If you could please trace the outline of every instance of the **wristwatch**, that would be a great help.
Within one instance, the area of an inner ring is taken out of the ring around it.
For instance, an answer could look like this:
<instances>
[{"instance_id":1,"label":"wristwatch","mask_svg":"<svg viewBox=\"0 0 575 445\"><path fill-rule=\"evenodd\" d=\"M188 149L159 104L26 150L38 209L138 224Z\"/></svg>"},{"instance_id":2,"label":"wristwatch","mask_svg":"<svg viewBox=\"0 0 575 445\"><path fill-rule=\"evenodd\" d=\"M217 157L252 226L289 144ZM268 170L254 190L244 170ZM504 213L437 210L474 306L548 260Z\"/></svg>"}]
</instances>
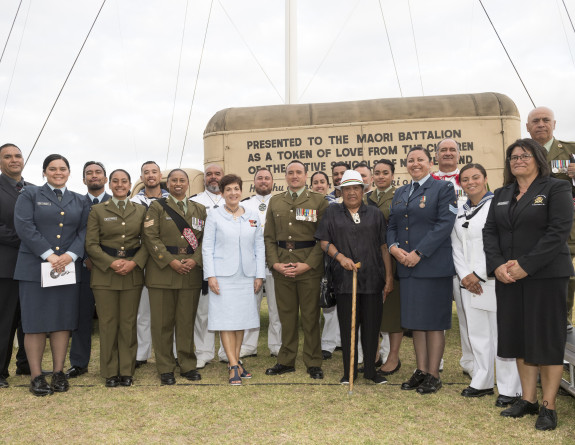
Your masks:
<instances>
[{"instance_id":1,"label":"wristwatch","mask_svg":"<svg viewBox=\"0 0 575 445\"><path fill-rule=\"evenodd\" d=\"M420 258L424 255L419 251L416 249L415 252Z\"/></svg>"}]
</instances>

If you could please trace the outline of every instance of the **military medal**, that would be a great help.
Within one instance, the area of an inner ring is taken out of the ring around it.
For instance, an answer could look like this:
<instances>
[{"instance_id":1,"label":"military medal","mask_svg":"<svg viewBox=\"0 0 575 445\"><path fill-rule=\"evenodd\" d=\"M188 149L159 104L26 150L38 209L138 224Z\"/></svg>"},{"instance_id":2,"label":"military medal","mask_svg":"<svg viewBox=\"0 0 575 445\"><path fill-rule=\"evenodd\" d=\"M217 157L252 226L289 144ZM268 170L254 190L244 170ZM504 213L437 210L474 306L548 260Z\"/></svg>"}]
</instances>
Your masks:
<instances>
[{"instance_id":1,"label":"military medal","mask_svg":"<svg viewBox=\"0 0 575 445\"><path fill-rule=\"evenodd\" d=\"M426 198L424 195L420 200L419 207L423 209L424 207L425 209L426 202Z\"/></svg>"},{"instance_id":2,"label":"military medal","mask_svg":"<svg viewBox=\"0 0 575 445\"><path fill-rule=\"evenodd\" d=\"M267 208L266 204L262 202L258 207L259 211L264 212Z\"/></svg>"}]
</instances>

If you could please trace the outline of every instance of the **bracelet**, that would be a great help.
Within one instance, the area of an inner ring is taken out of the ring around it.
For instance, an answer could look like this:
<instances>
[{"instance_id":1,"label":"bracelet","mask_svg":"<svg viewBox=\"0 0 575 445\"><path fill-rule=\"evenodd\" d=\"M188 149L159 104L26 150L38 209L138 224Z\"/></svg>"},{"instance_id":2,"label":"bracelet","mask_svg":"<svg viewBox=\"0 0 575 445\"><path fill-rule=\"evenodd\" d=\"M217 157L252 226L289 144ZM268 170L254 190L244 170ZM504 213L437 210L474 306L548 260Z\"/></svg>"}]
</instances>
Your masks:
<instances>
[{"instance_id":1,"label":"bracelet","mask_svg":"<svg viewBox=\"0 0 575 445\"><path fill-rule=\"evenodd\" d=\"M329 246L332 244L329 242L327 242L327 244L325 248L325 252L327 255L329 248Z\"/></svg>"},{"instance_id":2,"label":"bracelet","mask_svg":"<svg viewBox=\"0 0 575 445\"><path fill-rule=\"evenodd\" d=\"M338 256L340 252L338 250L332 258L334 260L335 260L337 256Z\"/></svg>"}]
</instances>

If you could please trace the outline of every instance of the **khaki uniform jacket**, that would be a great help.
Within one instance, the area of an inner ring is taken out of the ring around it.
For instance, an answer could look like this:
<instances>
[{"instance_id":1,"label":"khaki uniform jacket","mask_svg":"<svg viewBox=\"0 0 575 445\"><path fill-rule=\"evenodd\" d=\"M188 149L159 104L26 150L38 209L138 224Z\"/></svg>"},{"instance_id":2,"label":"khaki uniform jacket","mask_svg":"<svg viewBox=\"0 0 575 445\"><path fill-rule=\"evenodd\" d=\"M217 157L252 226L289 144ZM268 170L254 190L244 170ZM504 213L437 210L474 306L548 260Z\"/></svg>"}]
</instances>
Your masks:
<instances>
[{"instance_id":1,"label":"khaki uniform jacket","mask_svg":"<svg viewBox=\"0 0 575 445\"><path fill-rule=\"evenodd\" d=\"M91 272L91 288L96 289L121 290L142 287L144 283L144 269L148 256L147 248L142 244L142 231L146 210L144 206L128 201L123 215L111 199L102 203L92 206L88 219L86 238L86 252L94 266ZM109 266L117 259L133 260L138 265L127 275L123 276L116 273ZM111 256L103 251L101 246L121 251L127 251L139 248L134 256L124 258Z\"/></svg>"},{"instance_id":2,"label":"khaki uniform jacket","mask_svg":"<svg viewBox=\"0 0 575 445\"><path fill-rule=\"evenodd\" d=\"M319 225L320 220L329 204L324 195L307 190L304 190L294 203L289 191L275 195L270 199L266 219L266 223L264 231L264 239L266 251L266 260L269 268L275 278L285 279L285 277L273 270L273 264L278 263L303 262L309 265L312 269L295 278L296 281L323 275L323 253L319 243L312 247L292 250L281 248L277 245L277 241L314 241L314 235Z\"/></svg>"},{"instance_id":3,"label":"khaki uniform jacket","mask_svg":"<svg viewBox=\"0 0 575 445\"><path fill-rule=\"evenodd\" d=\"M148 210L144 224L144 240L150 256L146 266L146 286L152 288L175 289L200 289L202 285L202 249L201 242L203 237L205 222L207 216L205 207L198 203L188 200L185 218L197 239L198 245L193 254L171 254L165 246L173 246L184 248L190 245L183 236L175 223L158 201L153 201ZM184 275L179 274L170 267L169 263L175 259L180 260L186 258L192 258L197 264L188 274ZM166 199L169 206L183 216L174 200L170 197Z\"/></svg>"},{"instance_id":4,"label":"khaki uniform jacket","mask_svg":"<svg viewBox=\"0 0 575 445\"><path fill-rule=\"evenodd\" d=\"M554 139L551 147L546 158L549 162L553 160L570 160L569 154L575 154L575 142L565 142ZM575 255L575 222L572 227L568 243L571 255ZM575 198L575 186L574 186L571 178L565 173L555 173L551 172L551 176L560 179L569 181L572 187L572 193Z\"/></svg>"},{"instance_id":5,"label":"khaki uniform jacket","mask_svg":"<svg viewBox=\"0 0 575 445\"><path fill-rule=\"evenodd\" d=\"M383 194L378 201L377 196L377 189L373 191L370 196L369 200L376 204L379 209L383 214L387 223L389 220L390 210L394 194L396 189L393 186L390 190Z\"/></svg>"}]
</instances>

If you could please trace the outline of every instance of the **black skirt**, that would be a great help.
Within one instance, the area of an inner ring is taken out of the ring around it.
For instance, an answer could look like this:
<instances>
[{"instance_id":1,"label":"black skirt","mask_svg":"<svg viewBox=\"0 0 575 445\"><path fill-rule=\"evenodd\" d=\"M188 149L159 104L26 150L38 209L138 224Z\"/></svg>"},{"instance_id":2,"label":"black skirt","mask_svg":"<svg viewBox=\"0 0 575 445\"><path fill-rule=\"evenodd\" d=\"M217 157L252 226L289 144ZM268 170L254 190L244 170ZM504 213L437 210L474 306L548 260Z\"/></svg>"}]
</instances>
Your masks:
<instances>
[{"instance_id":1,"label":"black skirt","mask_svg":"<svg viewBox=\"0 0 575 445\"><path fill-rule=\"evenodd\" d=\"M566 301L569 276L556 278L519 280L515 283L507 284L496 281L498 340L498 356L505 358L523 358L527 363L542 365L563 365L566 341Z\"/></svg>"}]
</instances>

